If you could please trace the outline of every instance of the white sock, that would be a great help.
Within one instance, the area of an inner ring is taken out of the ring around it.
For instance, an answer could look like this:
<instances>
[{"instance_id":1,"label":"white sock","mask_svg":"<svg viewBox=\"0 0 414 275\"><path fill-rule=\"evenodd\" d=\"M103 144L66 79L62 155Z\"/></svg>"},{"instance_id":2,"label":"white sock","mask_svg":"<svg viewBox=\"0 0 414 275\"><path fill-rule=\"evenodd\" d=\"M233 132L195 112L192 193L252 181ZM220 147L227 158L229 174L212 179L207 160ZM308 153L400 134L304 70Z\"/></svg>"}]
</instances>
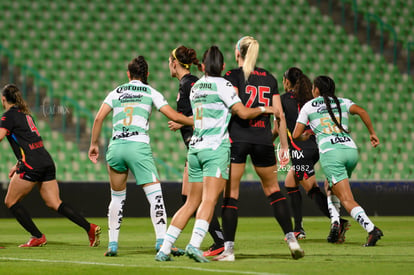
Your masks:
<instances>
[{"instance_id":1,"label":"white sock","mask_svg":"<svg viewBox=\"0 0 414 275\"><path fill-rule=\"evenodd\" d=\"M333 222L338 222L339 225L340 221L340 213L339 215L340 207L340 202L338 198L334 195L329 195L331 196L327 196L328 209L331 217L331 224L335 223Z\"/></svg>"},{"instance_id":2,"label":"white sock","mask_svg":"<svg viewBox=\"0 0 414 275\"><path fill-rule=\"evenodd\" d=\"M182 230L172 225L170 225L164 237L164 240L162 245L160 249L160 251L164 253L165 255L169 255L171 253L171 249L177 239L181 233Z\"/></svg>"},{"instance_id":3,"label":"white sock","mask_svg":"<svg viewBox=\"0 0 414 275\"><path fill-rule=\"evenodd\" d=\"M351 210L350 215L365 229L368 233L372 231L373 230L375 226L366 214L363 208L359 206L355 207Z\"/></svg>"},{"instance_id":4,"label":"white sock","mask_svg":"<svg viewBox=\"0 0 414 275\"><path fill-rule=\"evenodd\" d=\"M191 239L189 244L190 244L196 248L200 248L202 242L205 236L208 231L209 227L209 223L207 221L199 219L198 218L195 222L193 230Z\"/></svg>"},{"instance_id":5,"label":"white sock","mask_svg":"<svg viewBox=\"0 0 414 275\"><path fill-rule=\"evenodd\" d=\"M118 242L120 228L123 216L123 207L125 203L126 195L126 189L125 189L121 191L115 191L111 189L111 201L108 207L108 224L109 242Z\"/></svg>"},{"instance_id":6,"label":"white sock","mask_svg":"<svg viewBox=\"0 0 414 275\"><path fill-rule=\"evenodd\" d=\"M224 251L225 253L234 254L234 242L232 241L228 241L224 242L225 251L224 249Z\"/></svg>"},{"instance_id":7,"label":"white sock","mask_svg":"<svg viewBox=\"0 0 414 275\"><path fill-rule=\"evenodd\" d=\"M167 217L162 194L161 185L158 183L148 186L144 187L143 189L147 197L147 199L150 205L150 215L156 235L156 239L163 239L166 232L167 226Z\"/></svg>"}]
</instances>

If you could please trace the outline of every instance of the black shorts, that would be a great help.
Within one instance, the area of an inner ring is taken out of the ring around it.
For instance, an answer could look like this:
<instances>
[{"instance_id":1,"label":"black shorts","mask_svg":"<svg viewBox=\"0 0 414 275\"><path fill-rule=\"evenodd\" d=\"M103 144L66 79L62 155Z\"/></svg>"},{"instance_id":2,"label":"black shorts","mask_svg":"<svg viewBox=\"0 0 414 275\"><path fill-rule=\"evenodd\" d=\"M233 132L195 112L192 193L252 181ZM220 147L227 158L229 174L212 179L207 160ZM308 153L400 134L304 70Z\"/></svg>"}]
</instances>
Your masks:
<instances>
[{"instance_id":1,"label":"black shorts","mask_svg":"<svg viewBox=\"0 0 414 275\"><path fill-rule=\"evenodd\" d=\"M233 142L231 145L231 163L246 163L247 155L250 155L253 165L259 167L267 167L272 166L276 164L276 157L274 147L273 145L269 145L255 144L240 142Z\"/></svg>"},{"instance_id":2,"label":"black shorts","mask_svg":"<svg viewBox=\"0 0 414 275\"><path fill-rule=\"evenodd\" d=\"M295 175L298 180L307 179L315 174L314 165L318 162L319 158L319 152L317 147L312 148L304 148L300 150L296 150L294 147L289 150L292 163L291 169L295 171Z\"/></svg>"},{"instance_id":3,"label":"black shorts","mask_svg":"<svg viewBox=\"0 0 414 275\"><path fill-rule=\"evenodd\" d=\"M56 169L54 164L47 166L39 168L31 169L22 163L19 163L17 167L16 174L18 174L20 178L28 181L35 182L41 182L50 181L56 179Z\"/></svg>"}]
</instances>

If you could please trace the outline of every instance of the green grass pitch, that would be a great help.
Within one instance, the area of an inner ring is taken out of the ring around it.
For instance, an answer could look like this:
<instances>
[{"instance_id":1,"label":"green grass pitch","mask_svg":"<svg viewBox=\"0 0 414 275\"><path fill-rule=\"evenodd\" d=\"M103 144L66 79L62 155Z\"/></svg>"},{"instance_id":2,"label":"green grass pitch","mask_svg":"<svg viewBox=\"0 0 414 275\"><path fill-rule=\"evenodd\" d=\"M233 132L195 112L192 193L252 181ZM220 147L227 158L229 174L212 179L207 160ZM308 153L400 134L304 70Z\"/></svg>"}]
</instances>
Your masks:
<instances>
[{"instance_id":1,"label":"green grass pitch","mask_svg":"<svg viewBox=\"0 0 414 275\"><path fill-rule=\"evenodd\" d=\"M304 226L308 239L299 241L305 252L305 257L299 260L293 260L290 256L282 231L274 219L270 217L250 218L240 218L236 238L236 262L226 262L197 263L185 256L176 258L171 262L158 262L154 261L155 251L155 238L150 218L131 218L125 217L121 228L118 257L104 257L108 241L106 218L89 218L90 221L98 224L102 227L101 246L93 248L89 247L86 233L68 220L61 218L38 218L34 219L38 226L48 239L48 243L45 247L31 248L18 248L18 245L27 241L29 236L14 219L0 219L0 246L7 247L0 250L0 274L163 274L317 274L414 274L414 217L372 217L373 222L383 230L385 236L378 242L376 247L361 247L368 235L353 219L344 244L332 244L325 242L329 231L329 220L321 217L304 217ZM194 220L192 219L175 244L183 249L189 240ZM202 244L206 248L213 242L208 235Z\"/></svg>"}]
</instances>

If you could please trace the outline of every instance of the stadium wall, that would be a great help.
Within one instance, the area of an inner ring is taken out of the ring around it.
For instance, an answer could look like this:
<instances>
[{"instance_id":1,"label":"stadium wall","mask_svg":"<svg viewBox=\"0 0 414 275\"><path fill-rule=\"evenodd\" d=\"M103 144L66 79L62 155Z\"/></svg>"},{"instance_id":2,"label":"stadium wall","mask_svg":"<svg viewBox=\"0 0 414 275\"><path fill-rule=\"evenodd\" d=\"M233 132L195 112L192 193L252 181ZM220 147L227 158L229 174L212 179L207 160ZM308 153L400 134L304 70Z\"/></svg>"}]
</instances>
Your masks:
<instances>
[{"instance_id":1,"label":"stadium wall","mask_svg":"<svg viewBox=\"0 0 414 275\"><path fill-rule=\"evenodd\" d=\"M370 216L414 216L414 182L399 182L395 181L383 182L368 182L352 182L351 185L355 199L357 200ZM74 207L87 217L105 217L110 199L110 188L108 182L59 182L62 200ZM258 182L242 182L239 203L239 216L272 216L272 210ZM149 217L149 208L143 189L131 182L127 184L127 199L124 212L124 217ZM40 197L38 190L35 187L22 203L30 212L33 217L61 217L57 213L47 208ZM175 182L163 182L162 186L168 215L170 218L182 204L181 195L181 183ZM303 189L301 189L303 197L303 216L320 216L321 214L316 205L311 199L307 197ZM11 218L12 215L2 202L0 206L0 218ZM0 191L1 196L4 200L7 190L7 183L2 183ZM216 211L219 216L221 201L219 201ZM318 183L323 189L323 182Z\"/></svg>"}]
</instances>

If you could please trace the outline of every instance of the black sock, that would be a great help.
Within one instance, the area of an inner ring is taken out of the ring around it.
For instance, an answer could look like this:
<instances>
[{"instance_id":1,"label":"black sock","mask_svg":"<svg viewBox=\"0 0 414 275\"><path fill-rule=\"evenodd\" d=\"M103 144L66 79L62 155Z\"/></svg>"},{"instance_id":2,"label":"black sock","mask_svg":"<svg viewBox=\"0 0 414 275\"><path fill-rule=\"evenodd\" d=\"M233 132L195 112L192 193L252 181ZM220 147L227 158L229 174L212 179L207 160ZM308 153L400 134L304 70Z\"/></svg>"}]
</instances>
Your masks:
<instances>
[{"instance_id":1,"label":"black sock","mask_svg":"<svg viewBox=\"0 0 414 275\"><path fill-rule=\"evenodd\" d=\"M231 198L224 198L223 200L222 211L222 223L224 236L224 240L226 241L230 241L234 242L238 221L238 210L237 203L238 205L238 200Z\"/></svg>"},{"instance_id":2,"label":"black sock","mask_svg":"<svg viewBox=\"0 0 414 275\"><path fill-rule=\"evenodd\" d=\"M223 245L224 243L224 239L222 230L221 230L219 222L217 217L215 213L214 213L210 223L209 225L209 229L208 230L210 234L213 239L215 244L219 245Z\"/></svg>"},{"instance_id":3,"label":"black sock","mask_svg":"<svg viewBox=\"0 0 414 275\"><path fill-rule=\"evenodd\" d=\"M41 238L43 234L41 233L34 223L29 214L22 205L18 202L9 208L11 212L13 215L26 231L27 231L33 236L37 238Z\"/></svg>"},{"instance_id":4,"label":"black sock","mask_svg":"<svg viewBox=\"0 0 414 275\"><path fill-rule=\"evenodd\" d=\"M273 208L274 216L283 230L284 234L286 234L293 231L290 213L289 207L286 198L280 191L278 191L273 193L269 196L268 197L270 204Z\"/></svg>"},{"instance_id":5,"label":"black sock","mask_svg":"<svg viewBox=\"0 0 414 275\"><path fill-rule=\"evenodd\" d=\"M330 218L330 216L327 202L327 198L325 194L321 192L320 188L318 187L313 187L308 193L308 195L311 199L315 201L321 211L326 217Z\"/></svg>"},{"instance_id":6,"label":"black sock","mask_svg":"<svg viewBox=\"0 0 414 275\"><path fill-rule=\"evenodd\" d=\"M302 198L301 193L298 187L286 187L287 192L290 200L291 207L293 214L294 222L295 226L294 227L295 231L299 231L302 227L302 216L303 218L302 211Z\"/></svg>"},{"instance_id":7,"label":"black sock","mask_svg":"<svg viewBox=\"0 0 414 275\"><path fill-rule=\"evenodd\" d=\"M181 196L183 203L185 203L187 199L187 195L181 195Z\"/></svg>"},{"instance_id":8,"label":"black sock","mask_svg":"<svg viewBox=\"0 0 414 275\"><path fill-rule=\"evenodd\" d=\"M57 212L71 220L73 222L86 230L86 232L89 232L90 228L90 223L82 216L74 210L69 206L62 202L57 211Z\"/></svg>"}]
</instances>

